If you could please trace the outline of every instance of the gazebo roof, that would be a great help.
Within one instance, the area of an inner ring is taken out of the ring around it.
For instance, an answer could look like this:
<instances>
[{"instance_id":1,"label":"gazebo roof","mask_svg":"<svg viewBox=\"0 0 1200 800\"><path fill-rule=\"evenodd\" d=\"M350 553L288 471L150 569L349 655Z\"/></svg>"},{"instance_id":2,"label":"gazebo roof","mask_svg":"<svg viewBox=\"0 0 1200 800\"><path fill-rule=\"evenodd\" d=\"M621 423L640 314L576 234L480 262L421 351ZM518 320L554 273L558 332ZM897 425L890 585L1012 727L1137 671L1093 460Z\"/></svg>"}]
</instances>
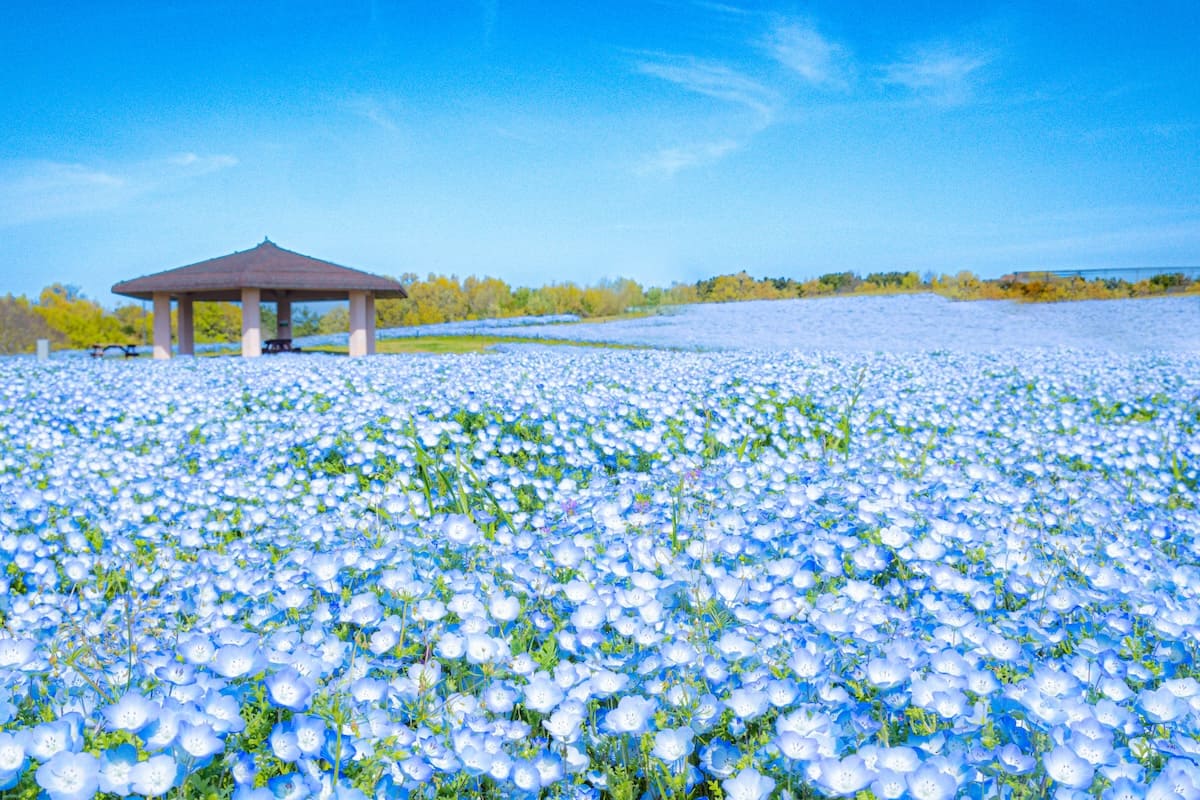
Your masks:
<instances>
[{"instance_id":1,"label":"gazebo roof","mask_svg":"<svg viewBox=\"0 0 1200 800\"><path fill-rule=\"evenodd\" d=\"M289 300L308 301L345 299L350 291L370 291L378 298L405 298L407 293L398 281L317 259L281 248L267 239L255 248L118 283L112 287L113 293L141 299L151 299L155 293L166 293L176 297L184 295L196 300L240 300L242 288L258 288L263 301Z\"/></svg>"}]
</instances>

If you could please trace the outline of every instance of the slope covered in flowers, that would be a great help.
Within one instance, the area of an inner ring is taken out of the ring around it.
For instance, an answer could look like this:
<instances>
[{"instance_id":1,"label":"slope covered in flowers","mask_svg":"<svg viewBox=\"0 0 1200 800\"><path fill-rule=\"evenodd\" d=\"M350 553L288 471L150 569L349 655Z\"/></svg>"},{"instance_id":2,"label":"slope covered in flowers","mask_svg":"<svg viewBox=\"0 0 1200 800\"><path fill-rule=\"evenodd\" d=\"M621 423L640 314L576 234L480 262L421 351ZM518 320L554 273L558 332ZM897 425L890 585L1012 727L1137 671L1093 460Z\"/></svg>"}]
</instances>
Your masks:
<instances>
[{"instance_id":1,"label":"slope covered in flowers","mask_svg":"<svg viewBox=\"0 0 1200 800\"><path fill-rule=\"evenodd\" d=\"M0 361L0 795L242 797L805 797L1188 796L1200 787L1200 686L1195 677L1200 618L1196 495L1200 457L1200 357L1186 354L1090 354L1074 351L884 354L569 352L529 350L482 357L52 363Z\"/></svg>"},{"instance_id":2,"label":"slope covered in flowers","mask_svg":"<svg viewBox=\"0 0 1200 800\"><path fill-rule=\"evenodd\" d=\"M1007 301L956 302L934 294L863 297L842 297L701 304L663 309L659 315L601 323L531 325L520 330L520 335L704 350L746 349L915 352L942 349L971 352L1067 347L1131 353L1153 351L1200 352L1200 296L1173 296L1124 301L1088 301L1053 303L1018 303Z\"/></svg>"}]
</instances>

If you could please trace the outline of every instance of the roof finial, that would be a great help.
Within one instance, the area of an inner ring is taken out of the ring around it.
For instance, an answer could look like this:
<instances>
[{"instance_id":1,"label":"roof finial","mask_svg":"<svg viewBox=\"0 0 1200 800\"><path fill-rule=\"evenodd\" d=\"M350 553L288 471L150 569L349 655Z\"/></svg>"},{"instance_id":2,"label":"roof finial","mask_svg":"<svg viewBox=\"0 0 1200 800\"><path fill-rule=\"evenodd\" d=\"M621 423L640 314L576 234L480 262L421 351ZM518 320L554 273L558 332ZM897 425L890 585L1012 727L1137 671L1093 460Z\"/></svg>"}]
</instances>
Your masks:
<instances>
[{"instance_id":1,"label":"roof finial","mask_svg":"<svg viewBox=\"0 0 1200 800\"><path fill-rule=\"evenodd\" d=\"M262 243L263 244L271 243L268 236L264 235L264 239Z\"/></svg>"}]
</instances>

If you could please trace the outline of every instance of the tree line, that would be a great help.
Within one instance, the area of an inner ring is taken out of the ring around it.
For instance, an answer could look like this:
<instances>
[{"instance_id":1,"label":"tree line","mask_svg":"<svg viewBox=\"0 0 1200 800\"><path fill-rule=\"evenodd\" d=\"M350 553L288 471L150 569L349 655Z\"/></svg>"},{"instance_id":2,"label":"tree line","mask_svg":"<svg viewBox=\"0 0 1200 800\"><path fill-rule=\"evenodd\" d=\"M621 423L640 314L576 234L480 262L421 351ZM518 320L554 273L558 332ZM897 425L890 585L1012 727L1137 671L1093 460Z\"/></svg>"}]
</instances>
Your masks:
<instances>
[{"instance_id":1,"label":"tree line","mask_svg":"<svg viewBox=\"0 0 1200 800\"><path fill-rule=\"evenodd\" d=\"M1139 297L1181 292L1200 292L1200 283L1181 273L1161 274L1134 282L1113 278L1060 278L1047 273L1029 273L987 281L966 270L953 275L920 275L916 272L830 273L806 280L787 278L754 278L744 271L666 287L645 287L631 279L608 280L586 287L568 281L535 288L510 286L499 278L404 274L400 278L410 296L405 299L383 299L376 302L376 326L386 328L492 318L570 314L595 319L683 304L850 295L934 292L956 300L999 299L1033 302ZM109 311L74 287L56 283L42 290L36 301L10 294L0 297L0 355L33 352L38 339L48 339L54 349L81 349L97 343L146 344L152 339L153 315L144 304L126 303ZM196 343L236 342L241 337L241 308L229 302L195 302L193 309ZM348 308L342 303L321 315L302 305L292 310L292 336L345 332L349 328ZM262 309L264 331L275 329L275 311L268 303Z\"/></svg>"}]
</instances>

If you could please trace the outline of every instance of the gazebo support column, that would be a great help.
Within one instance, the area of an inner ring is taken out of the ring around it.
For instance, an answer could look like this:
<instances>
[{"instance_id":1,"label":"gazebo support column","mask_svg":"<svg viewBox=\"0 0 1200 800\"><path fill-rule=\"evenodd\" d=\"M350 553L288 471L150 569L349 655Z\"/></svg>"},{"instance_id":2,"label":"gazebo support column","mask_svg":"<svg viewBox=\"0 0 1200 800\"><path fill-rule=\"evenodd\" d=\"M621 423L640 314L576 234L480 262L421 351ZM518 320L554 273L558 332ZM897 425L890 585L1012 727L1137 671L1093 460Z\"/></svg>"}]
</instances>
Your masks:
<instances>
[{"instance_id":1,"label":"gazebo support column","mask_svg":"<svg viewBox=\"0 0 1200 800\"><path fill-rule=\"evenodd\" d=\"M242 358L252 358L261 356L262 352L261 318L260 309L260 290L256 288L243 288L241 292L242 330Z\"/></svg>"},{"instance_id":2,"label":"gazebo support column","mask_svg":"<svg viewBox=\"0 0 1200 800\"><path fill-rule=\"evenodd\" d=\"M367 355L374 355L376 352L376 320L375 297L373 292L367 293L366 307L367 337L366 335Z\"/></svg>"},{"instance_id":3,"label":"gazebo support column","mask_svg":"<svg viewBox=\"0 0 1200 800\"><path fill-rule=\"evenodd\" d=\"M276 303L276 315L277 321L276 338L281 339L292 339L291 310L291 300L278 299Z\"/></svg>"},{"instance_id":4,"label":"gazebo support column","mask_svg":"<svg viewBox=\"0 0 1200 800\"><path fill-rule=\"evenodd\" d=\"M364 291L350 291L349 296L349 356L354 357L364 356L368 354L368 324L367 319L368 293Z\"/></svg>"},{"instance_id":5,"label":"gazebo support column","mask_svg":"<svg viewBox=\"0 0 1200 800\"><path fill-rule=\"evenodd\" d=\"M194 327L193 304L191 297L182 294L177 301L177 338L179 355L194 355Z\"/></svg>"},{"instance_id":6,"label":"gazebo support column","mask_svg":"<svg viewBox=\"0 0 1200 800\"><path fill-rule=\"evenodd\" d=\"M152 296L154 318L153 323L153 359L169 359L171 355L171 302L169 294L156 292Z\"/></svg>"}]
</instances>

